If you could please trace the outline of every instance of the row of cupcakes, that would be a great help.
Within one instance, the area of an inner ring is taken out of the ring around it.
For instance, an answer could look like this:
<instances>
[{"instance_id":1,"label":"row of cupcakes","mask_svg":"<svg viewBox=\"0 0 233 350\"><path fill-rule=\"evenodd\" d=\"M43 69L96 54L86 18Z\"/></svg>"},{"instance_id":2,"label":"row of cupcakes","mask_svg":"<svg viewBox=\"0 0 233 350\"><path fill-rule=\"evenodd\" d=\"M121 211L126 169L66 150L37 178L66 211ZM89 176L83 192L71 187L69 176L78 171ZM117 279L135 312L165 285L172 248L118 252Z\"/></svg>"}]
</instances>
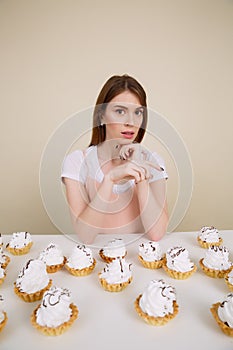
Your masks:
<instances>
[{"instance_id":1,"label":"row of cupcakes","mask_svg":"<svg viewBox=\"0 0 233 350\"><path fill-rule=\"evenodd\" d=\"M79 311L77 306L71 302L71 294L68 289L51 286L48 290L44 292L42 301L33 311L30 319L33 326L38 330L44 334L53 336L62 334L72 325L77 318ZM163 279L158 280L151 280L144 289L144 291L138 296L134 302L135 309L138 315L146 322L151 325L160 326L164 325L174 318L178 314L179 308L175 288L165 282ZM223 301L213 304L210 309L213 316L219 326L224 333L229 336L233 336L233 293L229 293ZM4 299L0 295L0 331L4 328L7 322L7 313L2 309L1 304Z\"/></svg>"}]
</instances>

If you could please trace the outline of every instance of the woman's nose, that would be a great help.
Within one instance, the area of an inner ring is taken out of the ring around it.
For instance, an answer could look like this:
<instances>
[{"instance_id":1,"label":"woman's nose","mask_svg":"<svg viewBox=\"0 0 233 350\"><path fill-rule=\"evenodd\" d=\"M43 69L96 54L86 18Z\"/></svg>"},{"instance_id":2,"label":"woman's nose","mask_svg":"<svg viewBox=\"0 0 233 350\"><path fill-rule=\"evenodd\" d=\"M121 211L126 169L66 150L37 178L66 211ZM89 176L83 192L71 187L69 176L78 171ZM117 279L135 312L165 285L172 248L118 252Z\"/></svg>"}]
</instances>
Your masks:
<instances>
[{"instance_id":1,"label":"woman's nose","mask_svg":"<svg viewBox=\"0 0 233 350\"><path fill-rule=\"evenodd\" d=\"M134 118L133 113L127 113L126 119L125 122L126 125L132 125L133 127L134 123Z\"/></svg>"}]
</instances>

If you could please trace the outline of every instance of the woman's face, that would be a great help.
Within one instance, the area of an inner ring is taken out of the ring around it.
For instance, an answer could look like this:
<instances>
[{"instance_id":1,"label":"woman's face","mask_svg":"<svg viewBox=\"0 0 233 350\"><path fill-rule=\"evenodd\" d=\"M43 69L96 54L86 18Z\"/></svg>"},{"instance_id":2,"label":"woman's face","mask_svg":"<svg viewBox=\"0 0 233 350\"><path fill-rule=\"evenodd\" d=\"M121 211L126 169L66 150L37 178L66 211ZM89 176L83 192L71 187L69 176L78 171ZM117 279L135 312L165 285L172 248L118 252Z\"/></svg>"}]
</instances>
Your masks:
<instances>
[{"instance_id":1,"label":"woman's face","mask_svg":"<svg viewBox=\"0 0 233 350\"><path fill-rule=\"evenodd\" d=\"M131 143L135 140L143 120L143 113L144 109L139 100L137 96L129 91L124 91L124 92L116 96L108 103L105 111L102 117L102 121L106 126L106 140L116 139L121 145Z\"/></svg>"}]
</instances>

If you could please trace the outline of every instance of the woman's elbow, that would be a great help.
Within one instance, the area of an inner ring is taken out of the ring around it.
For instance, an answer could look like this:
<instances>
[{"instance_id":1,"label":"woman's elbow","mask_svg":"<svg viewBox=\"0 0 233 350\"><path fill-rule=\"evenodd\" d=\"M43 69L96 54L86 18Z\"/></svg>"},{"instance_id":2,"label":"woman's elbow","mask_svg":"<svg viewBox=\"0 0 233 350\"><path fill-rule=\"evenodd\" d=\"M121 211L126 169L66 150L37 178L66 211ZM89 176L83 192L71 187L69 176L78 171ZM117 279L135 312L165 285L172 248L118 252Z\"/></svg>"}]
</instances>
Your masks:
<instances>
[{"instance_id":1,"label":"woman's elbow","mask_svg":"<svg viewBox=\"0 0 233 350\"><path fill-rule=\"evenodd\" d=\"M155 241L160 241L166 233L167 232L168 220L168 215L165 214L148 230L147 235L150 240Z\"/></svg>"}]
</instances>

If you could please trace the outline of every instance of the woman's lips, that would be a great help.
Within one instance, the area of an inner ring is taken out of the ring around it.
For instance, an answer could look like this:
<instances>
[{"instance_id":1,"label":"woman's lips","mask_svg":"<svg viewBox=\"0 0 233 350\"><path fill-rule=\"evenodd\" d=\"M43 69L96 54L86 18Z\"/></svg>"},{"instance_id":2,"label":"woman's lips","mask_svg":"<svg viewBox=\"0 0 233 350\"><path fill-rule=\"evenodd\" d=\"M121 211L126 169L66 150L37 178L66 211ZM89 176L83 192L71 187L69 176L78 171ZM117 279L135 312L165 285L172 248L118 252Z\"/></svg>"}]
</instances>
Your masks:
<instances>
[{"instance_id":1,"label":"woman's lips","mask_svg":"<svg viewBox=\"0 0 233 350\"><path fill-rule=\"evenodd\" d=\"M122 134L124 138L130 139L134 137L134 132L132 131L124 131L120 133Z\"/></svg>"}]
</instances>

